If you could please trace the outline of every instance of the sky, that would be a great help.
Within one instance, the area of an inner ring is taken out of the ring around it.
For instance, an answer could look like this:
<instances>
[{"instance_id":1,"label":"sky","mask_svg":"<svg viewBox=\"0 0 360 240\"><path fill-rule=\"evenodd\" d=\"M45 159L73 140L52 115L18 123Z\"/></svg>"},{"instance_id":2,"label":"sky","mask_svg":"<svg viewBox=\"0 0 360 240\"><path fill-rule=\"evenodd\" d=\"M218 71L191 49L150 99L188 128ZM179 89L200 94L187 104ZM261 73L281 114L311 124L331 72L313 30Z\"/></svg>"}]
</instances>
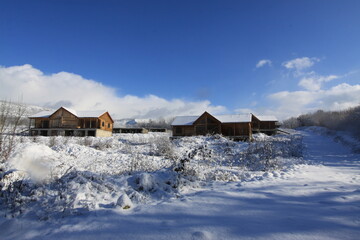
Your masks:
<instances>
[{"instance_id":1,"label":"sky","mask_svg":"<svg viewBox=\"0 0 360 240\"><path fill-rule=\"evenodd\" d=\"M340 0L295 1L249 0L196 1L180 0L153 1L35 0L31 1L1 0L0 5L0 99L21 99L26 103L54 108L64 106L80 110L107 110L116 118L147 118L170 117L178 115L196 115L206 111L216 114L245 113L249 112L266 115L274 115L281 119L317 110L340 110L360 105L360 1Z\"/></svg>"}]
</instances>

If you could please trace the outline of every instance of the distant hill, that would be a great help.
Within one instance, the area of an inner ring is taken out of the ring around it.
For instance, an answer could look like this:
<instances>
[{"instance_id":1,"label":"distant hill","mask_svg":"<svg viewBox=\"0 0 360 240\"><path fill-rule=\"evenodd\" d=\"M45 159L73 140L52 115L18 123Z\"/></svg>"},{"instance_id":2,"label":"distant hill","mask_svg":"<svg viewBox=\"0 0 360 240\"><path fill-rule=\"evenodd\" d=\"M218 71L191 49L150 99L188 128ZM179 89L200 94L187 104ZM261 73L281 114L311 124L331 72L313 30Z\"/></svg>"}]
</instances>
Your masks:
<instances>
[{"instance_id":1,"label":"distant hill","mask_svg":"<svg viewBox=\"0 0 360 240\"><path fill-rule=\"evenodd\" d=\"M24 106L25 108L25 112L24 117L27 117L39 112L49 110L53 110L51 109L42 107L34 105L30 105L25 103L12 102L10 101L0 100L0 106L2 106L5 104L9 105L10 107L10 116L14 116L17 115L18 108Z\"/></svg>"}]
</instances>

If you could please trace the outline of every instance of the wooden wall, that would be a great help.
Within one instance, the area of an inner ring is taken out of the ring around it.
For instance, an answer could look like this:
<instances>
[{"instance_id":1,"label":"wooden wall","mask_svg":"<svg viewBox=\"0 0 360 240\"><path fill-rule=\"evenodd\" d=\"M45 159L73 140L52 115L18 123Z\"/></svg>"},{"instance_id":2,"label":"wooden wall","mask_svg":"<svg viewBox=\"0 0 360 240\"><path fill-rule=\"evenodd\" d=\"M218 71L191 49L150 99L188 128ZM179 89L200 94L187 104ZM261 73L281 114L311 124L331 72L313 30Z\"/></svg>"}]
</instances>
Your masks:
<instances>
[{"instance_id":1,"label":"wooden wall","mask_svg":"<svg viewBox=\"0 0 360 240\"><path fill-rule=\"evenodd\" d=\"M194 126L173 126L173 136L191 136L195 135L194 128Z\"/></svg>"},{"instance_id":2,"label":"wooden wall","mask_svg":"<svg viewBox=\"0 0 360 240\"><path fill-rule=\"evenodd\" d=\"M113 127L113 122L111 118L107 112L105 113L99 117L100 129L107 131L112 131Z\"/></svg>"},{"instance_id":3,"label":"wooden wall","mask_svg":"<svg viewBox=\"0 0 360 240\"><path fill-rule=\"evenodd\" d=\"M250 136L251 134L251 128L250 123L223 123L221 126L221 131L222 135L227 136Z\"/></svg>"},{"instance_id":4,"label":"wooden wall","mask_svg":"<svg viewBox=\"0 0 360 240\"><path fill-rule=\"evenodd\" d=\"M220 134L221 132L221 123L215 118L208 113L206 112L201 116L193 123L195 134L196 135L216 134Z\"/></svg>"},{"instance_id":5,"label":"wooden wall","mask_svg":"<svg viewBox=\"0 0 360 240\"><path fill-rule=\"evenodd\" d=\"M60 127L67 128L80 128L80 122L78 118L74 115L66 110L62 108L59 108L55 113L50 116L50 128L56 128Z\"/></svg>"},{"instance_id":6,"label":"wooden wall","mask_svg":"<svg viewBox=\"0 0 360 240\"><path fill-rule=\"evenodd\" d=\"M47 118L36 118L35 121L35 128L48 128L49 126L49 119Z\"/></svg>"},{"instance_id":7,"label":"wooden wall","mask_svg":"<svg viewBox=\"0 0 360 240\"><path fill-rule=\"evenodd\" d=\"M276 129L276 125L275 123L277 122L271 121L264 121L260 122L260 129Z\"/></svg>"}]
</instances>

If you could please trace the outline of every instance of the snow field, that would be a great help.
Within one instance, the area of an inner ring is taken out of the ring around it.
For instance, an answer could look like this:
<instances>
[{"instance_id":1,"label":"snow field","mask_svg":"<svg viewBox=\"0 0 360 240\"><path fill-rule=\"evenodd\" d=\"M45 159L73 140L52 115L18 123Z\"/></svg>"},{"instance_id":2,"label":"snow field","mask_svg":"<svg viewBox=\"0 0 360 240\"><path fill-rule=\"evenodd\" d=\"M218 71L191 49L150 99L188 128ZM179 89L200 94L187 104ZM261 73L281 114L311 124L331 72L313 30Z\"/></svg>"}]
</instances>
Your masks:
<instances>
[{"instance_id":1,"label":"snow field","mask_svg":"<svg viewBox=\"0 0 360 240\"><path fill-rule=\"evenodd\" d=\"M2 200L7 199L15 200L16 204L1 203L1 212L8 217L0 220L0 225L3 230L0 234L0 239L232 239L358 239L360 232L360 155L352 153L350 147L344 146L319 130L305 129L298 135L269 137L262 135L256 136L255 143L232 142L218 136L208 137L182 138L169 143L163 135L118 135L111 138L82 140L74 138L59 138L53 145L48 138L38 138L35 142L27 137L20 142L10 162L1 167L7 171L2 174ZM33 166L32 162L38 162L44 174L38 177L21 166ZM135 157L144 163L136 165L132 161Z\"/></svg>"},{"instance_id":2,"label":"snow field","mask_svg":"<svg viewBox=\"0 0 360 240\"><path fill-rule=\"evenodd\" d=\"M2 188L3 209L7 217L30 214L34 214L40 219L56 218L60 215L82 214L87 211L120 207L128 209L137 204L144 204L158 201L180 195L189 188L196 188L210 181L249 181L280 176L279 170L284 170L298 162L294 158L285 160L284 156L288 157L289 142L295 142L293 138L283 136L274 138L258 135L257 143L232 142L220 136L194 137L178 139L171 142L168 134L156 133L152 134L122 134L107 138L51 137L21 137L10 160L4 165L4 169L9 169L3 175L1 182ZM271 153L262 150L270 147ZM268 159L261 160L266 155Z\"/></svg>"}]
</instances>

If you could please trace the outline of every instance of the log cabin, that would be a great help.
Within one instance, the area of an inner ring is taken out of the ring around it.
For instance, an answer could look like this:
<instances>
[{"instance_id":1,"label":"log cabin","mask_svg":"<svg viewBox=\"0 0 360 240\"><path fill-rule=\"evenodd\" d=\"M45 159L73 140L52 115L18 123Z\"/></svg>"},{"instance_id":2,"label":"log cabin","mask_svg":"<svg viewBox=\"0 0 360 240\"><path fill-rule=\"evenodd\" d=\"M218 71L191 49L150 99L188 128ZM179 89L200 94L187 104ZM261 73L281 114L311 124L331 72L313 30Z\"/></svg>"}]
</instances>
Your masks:
<instances>
[{"instance_id":1,"label":"log cabin","mask_svg":"<svg viewBox=\"0 0 360 240\"><path fill-rule=\"evenodd\" d=\"M275 117L267 116L257 117L251 113L247 114L219 115L212 115L205 111L201 116L177 116L172 123L173 137L188 136L215 134L220 134L235 140L251 140L253 133L262 132L270 135L276 133L276 123L277 121Z\"/></svg>"},{"instance_id":2,"label":"log cabin","mask_svg":"<svg viewBox=\"0 0 360 240\"><path fill-rule=\"evenodd\" d=\"M65 107L61 107L55 111L44 111L29 117L30 121L29 128L29 132L31 136L35 136L39 135L44 136L85 136L104 137L111 136L114 122L110 115L107 111L76 111Z\"/></svg>"}]
</instances>

